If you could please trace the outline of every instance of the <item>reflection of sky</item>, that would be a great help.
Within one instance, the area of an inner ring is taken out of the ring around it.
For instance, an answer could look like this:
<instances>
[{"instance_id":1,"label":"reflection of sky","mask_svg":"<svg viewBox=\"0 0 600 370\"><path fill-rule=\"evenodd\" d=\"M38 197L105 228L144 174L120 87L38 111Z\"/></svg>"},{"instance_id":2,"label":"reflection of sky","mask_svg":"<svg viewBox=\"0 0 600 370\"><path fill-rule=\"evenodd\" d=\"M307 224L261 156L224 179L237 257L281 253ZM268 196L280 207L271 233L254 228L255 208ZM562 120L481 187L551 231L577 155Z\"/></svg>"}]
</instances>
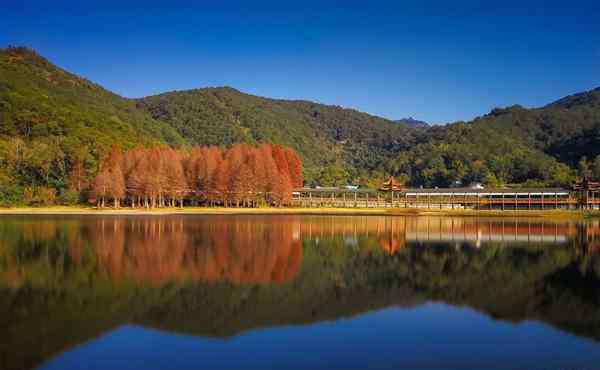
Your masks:
<instances>
[{"instance_id":1,"label":"reflection of sky","mask_svg":"<svg viewBox=\"0 0 600 370\"><path fill-rule=\"evenodd\" d=\"M44 365L41 369L212 369L397 369L561 369L595 369L600 362L600 352L597 344L587 339L582 339L536 322L524 322L516 324L494 320L473 310L434 303L411 308L391 308L353 318L300 326L289 326L251 331L232 338L218 339L180 335L134 326L123 326L91 342L59 355Z\"/></svg>"}]
</instances>

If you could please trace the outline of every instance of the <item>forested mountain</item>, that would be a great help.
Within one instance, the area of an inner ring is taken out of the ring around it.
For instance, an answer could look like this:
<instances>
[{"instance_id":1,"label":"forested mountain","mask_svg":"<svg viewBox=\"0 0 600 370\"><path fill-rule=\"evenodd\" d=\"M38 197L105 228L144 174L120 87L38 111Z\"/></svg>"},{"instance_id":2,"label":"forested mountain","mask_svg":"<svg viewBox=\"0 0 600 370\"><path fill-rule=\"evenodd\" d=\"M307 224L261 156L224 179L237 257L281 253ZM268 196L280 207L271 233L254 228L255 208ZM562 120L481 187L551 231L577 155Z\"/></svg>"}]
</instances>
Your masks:
<instances>
[{"instance_id":1,"label":"forested mountain","mask_svg":"<svg viewBox=\"0 0 600 370\"><path fill-rule=\"evenodd\" d=\"M94 83L65 71L51 63L30 49L24 48L0 49L0 102L2 122L0 134L12 137L19 137L25 140L40 140L52 137L68 137L75 141L71 144L79 146L103 145L109 147L114 143L128 146L139 143L163 142L175 145L180 145L186 142L170 125L153 119L145 112L136 108L135 103L111 92Z\"/></svg>"},{"instance_id":2,"label":"forested mountain","mask_svg":"<svg viewBox=\"0 0 600 370\"><path fill-rule=\"evenodd\" d=\"M24 186L46 186L61 190L67 186L67 175L72 165L78 160L82 161L90 173L97 170L97 161L114 143L126 148L139 144L167 143L174 145L181 145L187 142L170 125L153 119L149 114L136 108L134 102L116 95L89 81L62 70L31 50L24 48L0 49L0 203L15 203L21 200Z\"/></svg>"},{"instance_id":3,"label":"forested mountain","mask_svg":"<svg viewBox=\"0 0 600 370\"><path fill-rule=\"evenodd\" d=\"M600 176L600 89L569 96L538 109L527 109L517 105L506 108L497 108L471 122L459 122L443 126L415 127L409 122L399 123L350 109L304 101L270 99L246 94L229 87L209 88L171 92L139 99L123 98L93 83L55 66L32 50L25 48L0 49L0 204L22 203L24 188L44 188L61 196L69 186L68 175L76 164L81 162L84 175L90 180L98 173L100 160L107 154L112 144L128 149L138 145L150 146L169 145L185 151L193 145L217 145L228 147L235 143L270 143L286 145L297 151L302 159L304 177L308 185L341 185L351 182L373 187L392 174L412 186L442 186L479 181L491 186L515 184L568 186L577 175Z\"/></svg>"},{"instance_id":4,"label":"forested mountain","mask_svg":"<svg viewBox=\"0 0 600 370\"><path fill-rule=\"evenodd\" d=\"M227 86L166 93L138 100L138 107L147 111L156 119L168 122L193 143L203 145L211 144L228 145L238 142L252 143L265 142L274 142L292 147L302 155L308 179L340 176L345 177L366 177L368 173L380 167L383 159L392 157L400 151L407 149L416 142L417 133L405 125L395 124L391 121L354 110L304 101L276 100L245 94Z\"/></svg>"},{"instance_id":5,"label":"forested mountain","mask_svg":"<svg viewBox=\"0 0 600 370\"><path fill-rule=\"evenodd\" d=\"M506 108L496 108L486 115L468 123L460 122L443 126L433 126L427 132L427 142L412 148L406 153L401 153L391 166L395 172L409 174L411 183L443 186L455 181L481 181L494 185L529 182L544 185L568 185L576 175L586 175L600 178L600 118L600 88L591 91L567 97L539 109L527 109L517 105Z\"/></svg>"},{"instance_id":6,"label":"forested mountain","mask_svg":"<svg viewBox=\"0 0 600 370\"><path fill-rule=\"evenodd\" d=\"M486 115L468 123L460 122L443 126L429 126L413 119L391 121L361 113L354 110L302 101L275 100L244 94L231 88L210 88L162 94L138 100L138 107L147 110L153 117L170 123L185 137L198 144L228 144L234 142L275 142L290 146L298 151L304 159L306 177L309 184L334 185L356 182L369 186L376 186L386 176L393 175L414 186L448 186L455 183L481 182L493 186L516 184L568 186L576 176L585 174L600 177L600 159L595 160L600 153L600 89L568 97L540 109L527 109L517 105L506 108L496 108ZM587 162L579 163L584 156Z\"/></svg>"}]
</instances>

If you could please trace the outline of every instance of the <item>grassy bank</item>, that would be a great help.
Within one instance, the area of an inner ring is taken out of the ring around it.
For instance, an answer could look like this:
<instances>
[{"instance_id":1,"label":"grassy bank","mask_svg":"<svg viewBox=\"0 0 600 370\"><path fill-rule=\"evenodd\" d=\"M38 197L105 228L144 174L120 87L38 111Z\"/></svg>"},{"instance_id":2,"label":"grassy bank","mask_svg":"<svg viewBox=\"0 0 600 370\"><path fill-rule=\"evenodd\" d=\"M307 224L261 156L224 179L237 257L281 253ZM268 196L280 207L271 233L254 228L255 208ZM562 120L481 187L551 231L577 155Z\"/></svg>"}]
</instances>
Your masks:
<instances>
[{"instance_id":1,"label":"grassy bank","mask_svg":"<svg viewBox=\"0 0 600 370\"><path fill-rule=\"evenodd\" d=\"M398 208L394 209L378 208L329 208L325 207L317 208L227 208L187 207L182 209L176 208L139 209L123 208L117 209L109 208L99 209L94 207L76 206L55 206L48 207L0 208L0 215L35 215L39 214L54 215L157 215L186 214L209 215L386 215L409 216L448 216L471 217L525 217L563 219L580 219L600 217L600 211L566 210L519 210L515 211L487 210L441 209L418 209L412 208L406 209Z\"/></svg>"}]
</instances>

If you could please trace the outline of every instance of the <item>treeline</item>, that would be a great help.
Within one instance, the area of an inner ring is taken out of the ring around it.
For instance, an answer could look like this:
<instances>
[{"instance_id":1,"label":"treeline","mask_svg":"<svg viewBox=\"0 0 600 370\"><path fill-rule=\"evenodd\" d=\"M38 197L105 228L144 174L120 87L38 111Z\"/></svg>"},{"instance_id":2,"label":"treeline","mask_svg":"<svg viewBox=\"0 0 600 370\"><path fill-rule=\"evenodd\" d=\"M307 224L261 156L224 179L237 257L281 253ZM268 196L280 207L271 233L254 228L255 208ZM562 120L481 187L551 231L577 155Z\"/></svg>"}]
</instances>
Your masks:
<instances>
[{"instance_id":1,"label":"treeline","mask_svg":"<svg viewBox=\"0 0 600 370\"><path fill-rule=\"evenodd\" d=\"M186 151L169 148L138 148L122 152L118 146L114 146L106 158L102 161L98 173L91 183L89 195L89 201L103 207L110 205L117 207L126 205L133 207L183 207L184 204L234 207L280 206L289 204L293 188L303 186L302 163L296 152L283 146L267 144L252 146L244 144L237 144L226 150L215 146L195 147L190 151ZM78 191L83 191L86 181L79 165L75 164L70 179L71 186L76 186Z\"/></svg>"}]
</instances>

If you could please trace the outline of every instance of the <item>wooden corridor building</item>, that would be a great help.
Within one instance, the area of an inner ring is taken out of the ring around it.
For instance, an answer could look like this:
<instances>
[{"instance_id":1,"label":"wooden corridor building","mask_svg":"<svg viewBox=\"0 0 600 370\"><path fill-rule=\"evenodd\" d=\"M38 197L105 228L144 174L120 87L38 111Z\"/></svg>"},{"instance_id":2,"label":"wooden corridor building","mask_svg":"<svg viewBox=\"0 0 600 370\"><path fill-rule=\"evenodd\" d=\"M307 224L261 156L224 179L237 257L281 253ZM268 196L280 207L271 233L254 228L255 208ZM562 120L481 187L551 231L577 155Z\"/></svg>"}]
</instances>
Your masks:
<instances>
[{"instance_id":1,"label":"wooden corridor building","mask_svg":"<svg viewBox=\"0 0 600 370\"><path fill-rule=\"evenodd\" d=\"M457 188L423 189L403 189L399 191L380 191L372 189L310 188L301 188L293 190L292 205L305 207L384 208L429 208L464 209L499 209L503 210L526 209L559 209L596 208L600 206L600 196L585 197L585 202L575 194L560 188L485 189Z\"/></svg>"}]
</instances>

